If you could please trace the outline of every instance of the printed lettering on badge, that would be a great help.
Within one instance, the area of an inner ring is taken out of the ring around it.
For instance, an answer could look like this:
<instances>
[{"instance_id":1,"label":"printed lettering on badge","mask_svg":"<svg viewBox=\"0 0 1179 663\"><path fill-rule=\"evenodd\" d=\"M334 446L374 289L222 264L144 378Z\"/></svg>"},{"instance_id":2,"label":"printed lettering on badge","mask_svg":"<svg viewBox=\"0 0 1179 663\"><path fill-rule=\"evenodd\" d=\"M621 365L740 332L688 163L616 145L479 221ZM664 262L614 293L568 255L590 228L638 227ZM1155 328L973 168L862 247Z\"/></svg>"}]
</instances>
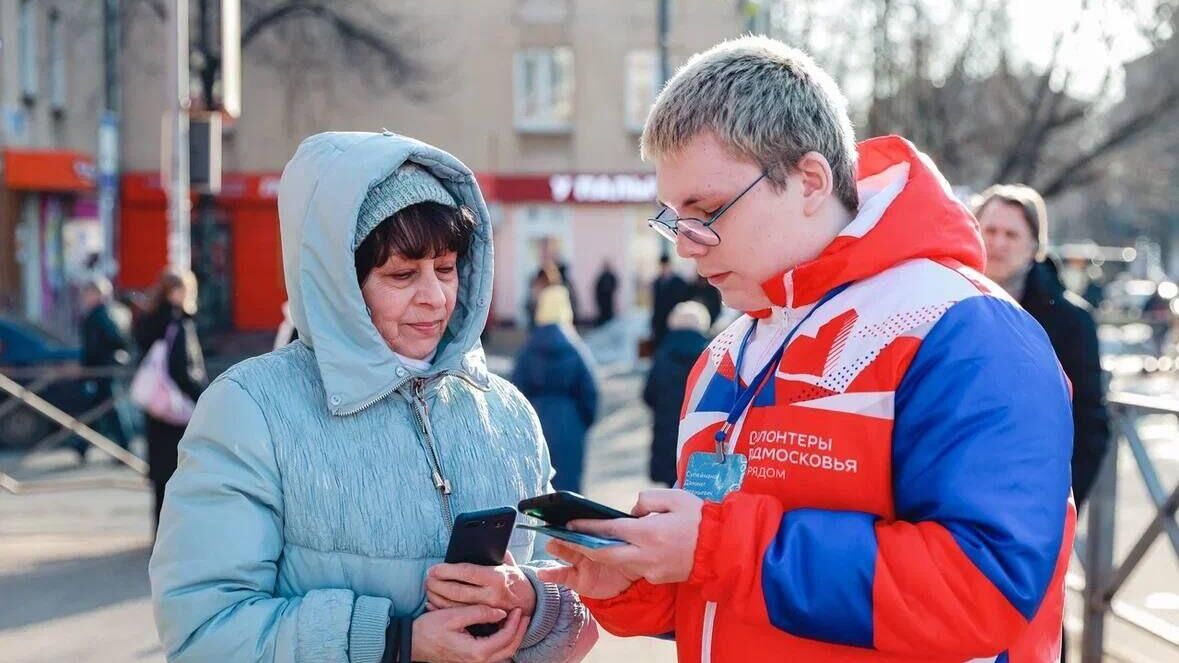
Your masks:
<instances>
[{"instance_id":1,"label":"printed lettering on badge","mask_svg":"<svg viewBox=\"0 0 1179 663\"><path fill-rule=\"evenodd\" d=\"M715 452L696 452L691 455L682 488L705 501L720 502L729 494L740 488L748 466L748 458L742 454L728 454L722 463Z\"/></svg>"}]
</instances>

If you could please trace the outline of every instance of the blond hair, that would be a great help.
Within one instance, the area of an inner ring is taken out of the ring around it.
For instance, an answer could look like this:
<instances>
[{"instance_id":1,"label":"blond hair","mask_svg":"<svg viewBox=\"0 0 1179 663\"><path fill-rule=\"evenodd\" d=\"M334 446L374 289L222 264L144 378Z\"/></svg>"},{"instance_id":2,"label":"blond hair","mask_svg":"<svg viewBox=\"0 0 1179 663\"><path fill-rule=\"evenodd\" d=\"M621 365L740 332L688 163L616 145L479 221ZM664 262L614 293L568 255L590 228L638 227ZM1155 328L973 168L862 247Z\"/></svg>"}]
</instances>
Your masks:
<instances>
[{"instance_id":1,"label":"blond hair","mask_svg":"<svg viewBox=\"0 0 1179 663\"><path fill-rule=\"evenodd\" d=\"M678 304L674 307L668 317L668 329L673 330L691 330L704 334L708 332L711 322L710 314L704 305L696 301L686 301Z\"/></svg>"},{"instance_id":2,"label":"blond hair","mask_svg":"<svg viewBox=\"0 0 1179 663\"><path fill-rule=\"evenodd\" d=\"M1042 197L1035 189L1023 184L999 184L990 187L974 198L972 206L975 217L980 217L986 206L996 200L1019 208L1037 244L1036 260L1045 260L1048 243L1048 219L1046 205Z\"/></svg>"},{"instance_id":3,"label":"blond hair","mask_svg":"<svg viewBox=\"0 0 1179 663\"><path fill-rule=\"evenodd\" d=\"M770 38L749 36L723 42L704 52L693 55L661 91L648 115L641 139L641 152L645 161L676 153L703 131L712 131L735 155L758 163L779 190L805 154L814 151L826 158L833 172L833 191L841 202L851 213L859 209L856 182L857 153L854 133L847 111L847 101L832 79L807 54Z\"/></svg>"},{"instance_id":4,"label":"blond hair","mask_svg":"<svg viewBox=\"0 0 1179 663\"><path fill-rule=\"evenodd\" d=\"M572 325L574 321L574 315L572 309L570 296L566 287L559 285L551 285L542 289L538 295L534 320L537 326L552 324L559 324Z\"/></svg>"}]
</instances>

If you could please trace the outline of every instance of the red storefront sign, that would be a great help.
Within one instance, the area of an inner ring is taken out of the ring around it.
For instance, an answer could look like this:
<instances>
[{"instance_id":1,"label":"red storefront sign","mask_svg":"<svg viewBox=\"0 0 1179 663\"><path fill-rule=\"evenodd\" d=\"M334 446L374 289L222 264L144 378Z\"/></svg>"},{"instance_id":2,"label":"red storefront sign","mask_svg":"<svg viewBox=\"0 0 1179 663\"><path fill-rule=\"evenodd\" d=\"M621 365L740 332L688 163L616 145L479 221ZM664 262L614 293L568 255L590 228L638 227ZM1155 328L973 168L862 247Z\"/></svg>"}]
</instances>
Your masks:
<instances>
[{"instance_id":1,"label":"red storefront sign","mask_svg":"<svg viewBox=\"0 0 1179 663\"><path fill-rule=\"evenodd\" d=\"M223 176L221 193L216 198L216 204L222 210L231 232L232 302L234 327L239 330L273 330L282 321L281 304L286 298L283 278L277 204L279 173L227 173ZM131 173L123 176L122 181L119 283L122 287L147 288L153 283L166 263L167 214L166 195L158 173Z\"/></svg>"},{"instance_id":2,"label":"red storefront sign","mask_svg":"<svg viewBox=\"0 0 1179 663\"><path fill-rule=\"evenodd\" d=\"M93 159L83 153L65 150L46 150L9 148L3 151L3 183L9 190L20 190L54 192L80 192L94 190L96 171Z\"/></svg>"},{"instance_id":3,"label":"red storefront sign","mask_svg":"<svg viewBox=\"0 0 1179 663\"><path fill-rule=\"evenodd\" d=\"M486 200L494 202L511 203L537 202L589 204L653 204L656 197L655 175L650 173L555 173L547 175L504 175L481 173L476 176Z\"/></svg>"},{"instance_id":4,"label":"red storefront sign","mask_svg":"<svg viewBox=\"0 0 1179 663\"><path fill-rule=\"evenodd\" d=\"M220 203L265 203L276 204L280 174L274 173L224 173L222 179L221 193L215 197ZM124 200L139 203L166 203L166 192L159 174L154 172L126 173L122 178L122 196ZM196 194L192 194L195 201Z\"/></svg>"}]
</instances>

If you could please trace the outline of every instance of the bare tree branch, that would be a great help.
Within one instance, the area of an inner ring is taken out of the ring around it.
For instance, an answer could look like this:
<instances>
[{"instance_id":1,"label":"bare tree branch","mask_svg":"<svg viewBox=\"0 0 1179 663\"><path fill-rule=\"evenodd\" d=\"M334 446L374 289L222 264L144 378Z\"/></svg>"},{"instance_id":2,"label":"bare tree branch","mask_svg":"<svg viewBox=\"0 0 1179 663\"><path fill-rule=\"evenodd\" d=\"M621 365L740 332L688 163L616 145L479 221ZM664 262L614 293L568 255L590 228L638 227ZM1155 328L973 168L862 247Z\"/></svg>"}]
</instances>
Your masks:
<instances>
[{"instance_id":1,"label":"bare tree branch","mask_svg":"<svg viewBox=\"0 0 1179 663\"><path fill-rule=\"evenodd\" d=\"M306 0L292 0L259 9L248 21L242 32L242 43L243 49L256 41L259 36L285 22L302 17L315 18L330 26L346 48L358 47L379 58L381 72L403 86L402 91L412 98L422 98L421 91L410 84L422 80L423 66L408 55L408 51L389 36L373 26L380 24L355 17L341 10L340 3ZM380 11L378 17L387 19L392 18Z\"/></svg>"},{"instance_id":2,"label":"bare tree branch","mask_svg":"<svg viewBox=\"0 0 1179 663\"><path fill-rule=\"evenodd\" d=\"M1130 142L1161 122L1166 116L1174 111L1174 107L1179 101L1179 88L1173 88L1149 108L1123 122L1110 132L1105 138L1092 148L1078 156L1056 173L1040 190L1045 198L1049 198L1074 187L1081 181L1076 178L1097 161Z\"/></svg>"},{"instance_id":3,"label":"bare tree branch","mask_svg":"<svg viewBox=\"0 0 1179 663\"><path fill-rule=\"evenodd\" d=\"M136 0L137 3L144 5L151 9L159 20L165 20L168 16L168 11L164 0Z\"/></svg>"},{"instance_id":4,"label":"bare tree branch","mask_svg":"<svg viewBox=\"0 0 1179 663\"><path fill-rule=\"evenodd\" d=\"M1039 130L1041 122L1041 109L1053 94L1050 86L1050 82L1056 68L1065 38L1079 30L1081 18L1079 14L1070 29L1061 31L1055 36L1049 62L1038 79L1036 89L1028 104L1023 125L1007 149L1006 157L1002 159L992 179L993 182L1005 182L1011 176L1017 165L1026 161L1028 156L1027 152L1032 143L1032 137ZM1052 120L1050 114L1047 121Z\"/></svg>"}]
</instances>

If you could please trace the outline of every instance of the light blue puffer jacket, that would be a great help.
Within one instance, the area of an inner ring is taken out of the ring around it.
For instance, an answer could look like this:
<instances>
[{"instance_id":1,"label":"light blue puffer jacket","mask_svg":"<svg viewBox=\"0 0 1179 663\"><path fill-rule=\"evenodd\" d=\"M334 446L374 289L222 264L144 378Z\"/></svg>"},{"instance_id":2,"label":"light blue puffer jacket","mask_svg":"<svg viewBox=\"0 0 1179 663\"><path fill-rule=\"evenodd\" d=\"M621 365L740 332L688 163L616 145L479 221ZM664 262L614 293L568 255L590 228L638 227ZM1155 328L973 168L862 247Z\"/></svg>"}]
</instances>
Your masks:
<instances>
[{"instance_id":1,"label":"light blue puffer jacket","mask_svg":"<svg viewBox=\"0 0 1179 663\"><path fill-rule=\"evenodd\" d=\"M305 139L282 175L279 200L286 287L301 341L237 365L216 380L203 395L180 446L179 468L169 483L150 569L154 611L160 636L169 661L271 661L371 663L381 659L388 616L417 615L424 609L424 572L443 557L454 514L509 504L550 489L551 464L535 413L512 385L488 373L479 335L488 314L492 283L492 237L488 212L470 171L454 157L426 144L393 134L327 133ZM355 276L352 247L358 209L368 190L408 160L425 166L478 216L478 226L469 254L459 264L460 286L457 306L431 369L419 375L402 364L384 342L368 317ZM541 582L526 568L538 594L537 609L517 661L564 661L580 659L596 639L596 627L575 594ZM518 563L533 559L533 533L517 528L510 547Z\"/></svg>"}]
</instances>

